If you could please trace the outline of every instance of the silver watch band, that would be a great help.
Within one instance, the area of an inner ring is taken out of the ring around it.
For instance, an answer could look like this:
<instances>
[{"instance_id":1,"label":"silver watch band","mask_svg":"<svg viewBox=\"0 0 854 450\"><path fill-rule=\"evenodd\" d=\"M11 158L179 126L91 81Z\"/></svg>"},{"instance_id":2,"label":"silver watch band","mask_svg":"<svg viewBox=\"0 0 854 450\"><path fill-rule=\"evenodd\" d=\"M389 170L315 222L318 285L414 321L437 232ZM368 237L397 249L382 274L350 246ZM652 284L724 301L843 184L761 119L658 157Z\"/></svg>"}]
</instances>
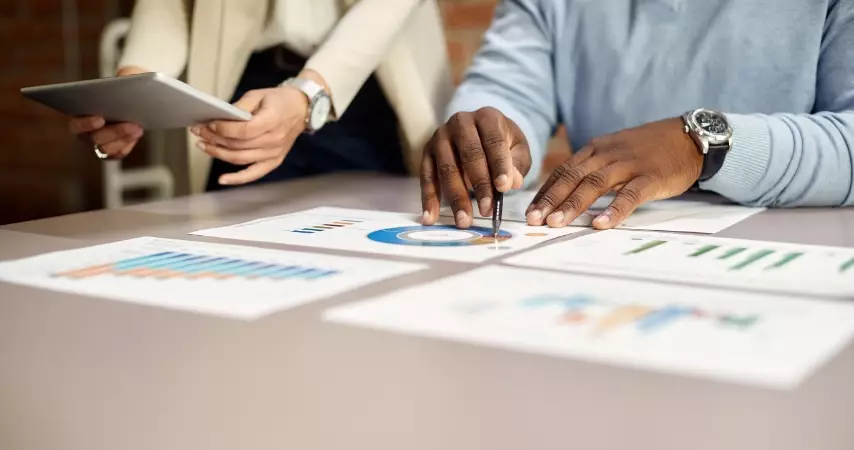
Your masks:
<instances>
[{"instance_id":1,"label":"silver watch band","mask_svg":"<svg viewBox=\"0 0 854 450\"><path fill-rule=\"evenodd\" d=\"M319 94L323 92L323 86L317 83L312 80L300 78L290 78L284 84L294 86L306 95L310 102Z\"/></svg>"}]
</instances>

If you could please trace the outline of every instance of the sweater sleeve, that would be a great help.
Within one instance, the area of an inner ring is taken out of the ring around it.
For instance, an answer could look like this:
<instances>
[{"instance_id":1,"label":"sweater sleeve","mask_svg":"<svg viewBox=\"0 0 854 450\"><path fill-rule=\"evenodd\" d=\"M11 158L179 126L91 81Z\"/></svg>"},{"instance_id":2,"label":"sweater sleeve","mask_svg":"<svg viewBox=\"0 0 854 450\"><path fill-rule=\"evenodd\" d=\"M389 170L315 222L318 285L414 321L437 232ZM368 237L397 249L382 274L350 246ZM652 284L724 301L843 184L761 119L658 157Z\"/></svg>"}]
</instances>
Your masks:
<instances>
[{"instance_id":1,"label":"sweater sleeve","mask_svg":"<svg viewBox=\"0 0 854 450\"><path fill-rule=\"evenodd\" d=\"M131 28L118 67L134 66L161 73L176 78L180 76L187 64L189 41L188 19L183 0L137 0L131 18Z\"/></svg>"},{"instance_id":2,"label":"sweater sleeve","mask_svg":"<svg viewBox=\"0 0 854 450\"><path fill-rule=\"evenodd\" d=\"M557 101L555 91L553 60L553 46L548 20L538 0L505 0L497 7L493 23L485 35L484 42L447 110L448 118L456 112L476 110L483 107L494 107L516 123L525 135L531 151L532 166L525 178L525 186L529 187L538 181L548 142L557 125Z\"/></svg>"},{"instance_id":3,"label":"sweater sleeve","mask_svg":"<svg viewBox=\"0 0 854 450\"><path fill-rule=\"evenodd\" d=\"M700 186L704 189L714 191L740 203L764 206L837 206L854 204L854 60L851 56L851 50L854 46L854 3L837 0L832 2L828 12L817 70L814 110L812 114L728 115L734 129L733 146L719 173Z\"/></svg>"},{"instance_id":4,"label":"sweater sleeve","mask_svg":"<svg viewBox=\"0 0 854 450\"><path fill-rule=\"evenodd\" d=\"M337 116L342 115L365 82L381 63L395 39L422 2L435 0L361 0L348 10L324 43L309 59L305 67L318 73L323 77L331 92L334 111Z\"/></svg>"}]
</instances>

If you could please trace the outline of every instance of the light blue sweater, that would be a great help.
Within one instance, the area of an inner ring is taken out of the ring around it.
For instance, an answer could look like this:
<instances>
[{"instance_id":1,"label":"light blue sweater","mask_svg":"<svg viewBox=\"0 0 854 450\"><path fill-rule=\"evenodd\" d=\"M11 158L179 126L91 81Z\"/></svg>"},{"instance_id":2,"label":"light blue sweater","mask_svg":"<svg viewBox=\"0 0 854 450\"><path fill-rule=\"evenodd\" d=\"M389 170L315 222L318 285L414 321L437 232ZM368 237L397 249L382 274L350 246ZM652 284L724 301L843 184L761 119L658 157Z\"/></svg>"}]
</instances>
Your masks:
<instances>
[{"instance_id":1,"label":"light blue sweater","mask_svg":"<svg viewBox=\"0 0 854 450\"><path fill-rule=\"evenodd\" d=\"M498 7L494 21L482 46L449 108L449 114L492 105L514 120L527 136L535 162L527 181L533 182L539 172L548 140L559 123L565 124L574 148L578 149L593 137L705 107L725 111L734 127L734 145L718 175L700 186L744 204L779 206L854 205L854 0L503 0Z\"/></svg>"}]
</instances>

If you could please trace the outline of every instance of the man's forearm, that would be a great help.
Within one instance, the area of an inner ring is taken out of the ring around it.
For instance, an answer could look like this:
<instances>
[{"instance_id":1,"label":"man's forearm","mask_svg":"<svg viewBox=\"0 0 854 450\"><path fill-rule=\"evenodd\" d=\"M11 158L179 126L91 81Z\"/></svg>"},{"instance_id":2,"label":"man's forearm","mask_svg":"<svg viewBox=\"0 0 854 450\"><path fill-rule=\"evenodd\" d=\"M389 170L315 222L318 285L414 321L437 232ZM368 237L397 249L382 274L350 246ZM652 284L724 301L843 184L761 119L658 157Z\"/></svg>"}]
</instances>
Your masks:
<instances>
[{"instance_id":1,"label":"man's forearm","mask_svg":"<svg viewBox=\"0 0 854 450\"><path fill-rule=\"evenodd\" d=\"M854 204L854 191L852 171L854 167L854 112L839 113L756 115L728 115L734 128L733 146L720 172L709 181L701 184L702 189L714 191L740 203L765 206L834 206Z\"/></svg>"}]
</instances>

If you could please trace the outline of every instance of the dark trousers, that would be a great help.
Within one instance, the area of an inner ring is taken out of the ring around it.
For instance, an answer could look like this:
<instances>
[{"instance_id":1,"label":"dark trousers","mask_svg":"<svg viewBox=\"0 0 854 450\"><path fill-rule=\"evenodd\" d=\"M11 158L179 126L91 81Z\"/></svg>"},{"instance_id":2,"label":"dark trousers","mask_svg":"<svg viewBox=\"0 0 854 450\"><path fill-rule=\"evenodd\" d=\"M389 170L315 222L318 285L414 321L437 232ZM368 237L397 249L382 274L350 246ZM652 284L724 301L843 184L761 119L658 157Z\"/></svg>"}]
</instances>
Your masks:
<instances>
[{"instance_id":1,"label":"dark trousers","mask_svg":"<svg viewBox=\"0 0 854 450\"><path fill-rule=\"evenodd\" d=\"M254 183L271 182L342 171L365 171L395 174L406 174L396 116L374 76L371 76L356 96L345 113L335 122L329 122L320 130L312 135L304 134L297 139L281 166ZM285 80L298 74L305 63L305 59L281 47L253 54L240 81L232 101L235 101L251 90L275 87ZM241 170L244 166L237 166L214 159L210 172L206 190L217 190L227 188L217 183L219 176Z\"/></svg>"}]
</instances>

